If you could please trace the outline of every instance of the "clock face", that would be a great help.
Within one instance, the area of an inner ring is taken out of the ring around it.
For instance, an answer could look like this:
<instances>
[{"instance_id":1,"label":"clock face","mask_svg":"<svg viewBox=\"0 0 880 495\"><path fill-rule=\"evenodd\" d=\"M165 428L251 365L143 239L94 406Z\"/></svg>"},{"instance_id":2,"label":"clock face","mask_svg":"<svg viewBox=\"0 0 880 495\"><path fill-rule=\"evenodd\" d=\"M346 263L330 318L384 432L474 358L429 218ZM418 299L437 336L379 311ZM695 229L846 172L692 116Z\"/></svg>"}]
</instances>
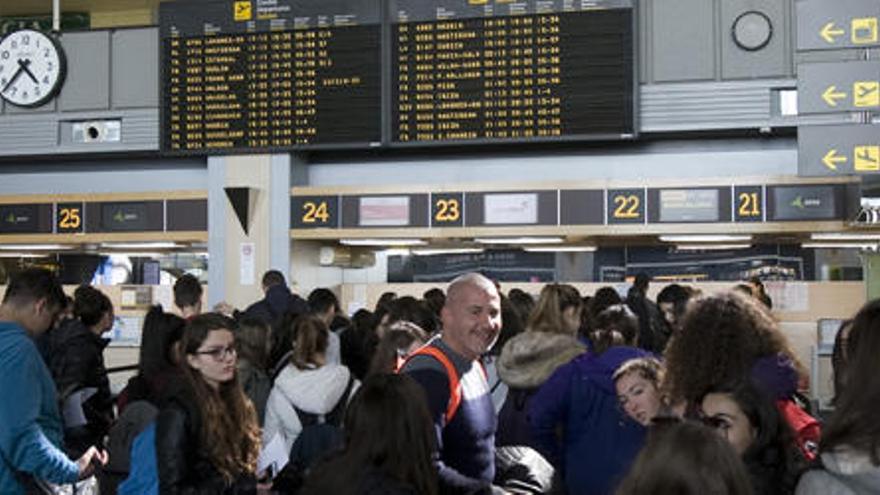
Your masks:
<instances>
[{"instance_id":1,"label":"clock face","mask_svg":"<svg viewBox=\"0 0 880 495\"><path fill-rule=\"evenodd\" d=\"M59 44L50 35L34 30L24 29L10 33L0 41L0 95L6 101L17 106L32 107L42 105L56 95L64 79L66 66L63 52Z\"/></svg>"}]
</instances>

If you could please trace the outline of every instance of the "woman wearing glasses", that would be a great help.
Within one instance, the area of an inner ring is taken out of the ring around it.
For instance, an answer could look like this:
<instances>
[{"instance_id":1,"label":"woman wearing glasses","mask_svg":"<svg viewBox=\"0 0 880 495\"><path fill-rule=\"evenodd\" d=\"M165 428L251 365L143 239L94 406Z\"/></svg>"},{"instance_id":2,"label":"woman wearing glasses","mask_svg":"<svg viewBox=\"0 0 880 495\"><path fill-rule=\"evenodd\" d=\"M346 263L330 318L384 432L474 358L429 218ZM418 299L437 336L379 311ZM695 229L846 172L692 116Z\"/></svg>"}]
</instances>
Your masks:
<instances>
[{"instance_id":1,"label":"woman wearing glasses","mask_svg":"<svg viewBox=\"0 0 880 495\"><path fill-rule=\"evenodd\" d=\"M251 493L256 491L255 469L260 446L258 421L253 406L243 393L236 376L236 353L233 333L236 323L223 315L208 313L193 318L185 328L182 340L182 379L173 386L159 413L156 429L156 444L159 492L163 494L196 493L228 494Z\"/></svg>"}]
</instances>

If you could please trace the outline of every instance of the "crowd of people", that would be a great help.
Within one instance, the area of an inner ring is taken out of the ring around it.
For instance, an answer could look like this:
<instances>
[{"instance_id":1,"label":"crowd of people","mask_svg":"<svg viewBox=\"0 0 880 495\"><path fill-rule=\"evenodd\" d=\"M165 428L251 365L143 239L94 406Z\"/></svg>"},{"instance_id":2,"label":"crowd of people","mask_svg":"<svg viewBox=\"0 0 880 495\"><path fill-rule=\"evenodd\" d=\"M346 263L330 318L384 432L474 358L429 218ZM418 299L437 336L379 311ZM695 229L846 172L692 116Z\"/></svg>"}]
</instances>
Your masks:
<instances>
[{"instance_id":1,"label":"crowd of people","mask_svg":"<svg viewBox=\"0 0 880 495\"><path fill-rule=\"evenodd\" d=\"M137 373L116 398L110 393L101 335L113 324L113 307L105 294L84 285L69 299L49 272L31 268L12 277L0 306L0 380L5 397L0 403L0 492L18 494L94 479L101 493L224 494L253 493L343 494L667 494L880 494L880 424L874 416L880 397L880 300L867 303L839 333L834 352L835 411L823 422L802 395L807 376L770 310L772 303L758 280L712 295L676 283L664 287L653 301L648 296L649 277L639 275L624 298L611 286L584 297L571 285L547 284L536 298L518 288L504 294L498 285L480 274L466 274L417 298L386 293L372 310L363 309L347 318L332 290L317 289L304 298L292 293L280 271L268 271L262 279L263 299L240 311L223 302L207 313L201 312L202 287L195 278L184 274L174 285L175 310L154 306L145 316Z\"/></svg>"}]
</instances>

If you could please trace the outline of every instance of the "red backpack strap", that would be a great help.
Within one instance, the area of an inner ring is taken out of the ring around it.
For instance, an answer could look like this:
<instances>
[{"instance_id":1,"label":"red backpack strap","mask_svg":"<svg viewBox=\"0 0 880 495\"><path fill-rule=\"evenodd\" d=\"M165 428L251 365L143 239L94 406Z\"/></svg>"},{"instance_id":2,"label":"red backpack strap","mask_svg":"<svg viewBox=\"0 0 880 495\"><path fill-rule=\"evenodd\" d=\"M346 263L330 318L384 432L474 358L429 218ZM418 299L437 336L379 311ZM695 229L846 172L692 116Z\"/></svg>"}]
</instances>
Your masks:
<instances>
[{"instance_id":1,"label":"red backpack strap","mask_svg":"<svg viewBox=\"0 0 880 495\"><path fill-rule=\"evenodd\" d=\"M416 356L422 355L431 357L437 360L444 368L448 378L450 397L444 417L446 425L450 423L455 415L460 405L462 397L459 376L451 360L439 349L431 345L425 345L410 354L398 370L402 369L409 360Z\"/></svg>"}]
</instances>

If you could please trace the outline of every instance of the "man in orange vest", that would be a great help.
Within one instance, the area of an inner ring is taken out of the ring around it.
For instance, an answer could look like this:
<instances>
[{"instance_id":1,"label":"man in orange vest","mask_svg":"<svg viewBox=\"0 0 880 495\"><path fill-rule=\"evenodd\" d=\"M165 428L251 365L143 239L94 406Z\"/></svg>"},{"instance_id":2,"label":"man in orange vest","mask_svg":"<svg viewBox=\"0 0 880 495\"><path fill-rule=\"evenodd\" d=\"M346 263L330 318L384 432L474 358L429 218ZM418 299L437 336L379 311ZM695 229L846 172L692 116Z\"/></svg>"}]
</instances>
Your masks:
<instances>
[{"instance_id":1,"label":"man in orange vest","mask_svg":"<svg viewBox=\"0 0 880 495\"><path fill-rule=\"evenodd\" d=\"M442 493L491 493L497 490L492 484L495 472L494 461L494 439L497 423L488 383L480 359L494 344L501 329L500 297L494 284L481 274L471 273L457 278L448 286L446 302L441 311L442 334L414 353L402 367L401 372L409 374L424 388L433 420L438 450L436 460Z\"/></svg>"}]
</instances>

